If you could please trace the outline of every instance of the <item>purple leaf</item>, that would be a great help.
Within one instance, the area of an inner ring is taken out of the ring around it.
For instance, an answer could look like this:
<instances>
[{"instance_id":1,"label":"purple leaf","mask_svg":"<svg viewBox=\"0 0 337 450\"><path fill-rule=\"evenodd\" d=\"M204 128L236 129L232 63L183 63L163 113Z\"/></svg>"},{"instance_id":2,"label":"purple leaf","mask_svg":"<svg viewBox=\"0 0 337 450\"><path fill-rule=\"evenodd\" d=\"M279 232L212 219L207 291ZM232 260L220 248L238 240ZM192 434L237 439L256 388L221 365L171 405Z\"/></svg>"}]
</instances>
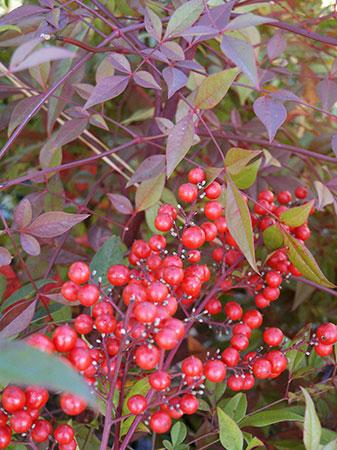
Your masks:
<instances>
[{"instance_id":1,"label":"purple leaf","mask_svg":"<svg viewBox=\"0 0 337 450\"><path fill-rule=\"evenodd\" d=\"M116 53L113 53L107 57L108 60L113 67L117 70L123 73L130 74L131 72L131 68L130 64L128 60L124 55Z\"/></svg>"},{"instance_id":2,"label":"purple leaf","mask_svg":"<svg viewBox=\"0 0 337 450\"><path fill-rule=\"evenodd\" d=\"M145 88L149 88L154 89L161 90L161 88L152 75L152 74L146 71L138 71L134 74L133 78L136 84Z\"/></svg>"},{"instance_id":3,"label":"purple leaf","mask_svg":"<svg viewBox=\"0 0 337 450\"><path fill-rule=\"evenodd\" d=\"M331 143L332 149L336 157L337 155L337 134L333 136L332 135Z\"/></svg>"},{"instance_id":4,"label":"purple leaf","mask_svg":"<svg viewBox=\"0 0 337 450\"><path fill-rule=\"evenodd\" d=\"M110 77L104 78L99 81L93 90L89 98L84 106L86 109L90 107L104 102L116 97L122 93L126 88L128 84L129 80L129 76L112 76Z\"/></svg>"},{"instance_id":5,"label":"purple leaf","mask_svg":"<svg viewBox=\"0 0 337 450\"><path fill-rule=\"evenodd\" d=\"M179 68L193 71L197 71L206 73L206 71L204 67L200 64L195 61L191 60L182 60L184 61L179 61L176 63L176 67L180 67Z\"/></svg>"},{"instance_id":6,"label":"purple leaf","mask_svg":"<svg viewBox=\"0 0 337 450\"><path fill-rule=\"evenodd\" d=\"M280 90L274 92L270 92L271 97L272 97L277 100L286 101L302 102L301 101L301 99L296 95L290 91L284 89L280 89Z\"/></svg>"},{"instance_id":7,"label":"purple leaf","mask_svg":"<svg viewBox=\"0 0 337 450\"><path fill-rule=\"evenodd\" d=\"M272 142L275 136L277 131L285 121L287 117L287 113L286 109L283 104L276 100L275 100L268 96L264 96L259 98L253 103L253 108L256 115L260 120L266 128L269 136L269 141Z\"/></svg>"},{"instance_id":8,"label":"purple leaf","mask_svg":"<svg viewBox=\"0 0 337 450\"><path fill-rule=\"evenodd\" d=\"M285 50L287 46L287 42L284 38L282 33L278 32L268 41L267 46L267 52L269 60L273 60L279 57Z\"/></svg>"},{"instance_id":9,"label":"purple leaf","mask_svg":"<svg viewBox=\"0 0 337 450\"><path fill-rule=\"evenodd\" d=\"M233 6L235 2L234 1L230 1L226 3L215 7L210 9L201 17L197 24L199 26L204 26L213 28L216 27L218 31L224 29L229 22L230 16Z\"/></svg>"},{"instance_id":10,"label":"purple leaf","mask_svg":"<svg viewBox=\"0 0 337 450\"><path fill-rule=\"evenodd\" d=\"M194 134L194 129L193 118L191 114L188 114L181 119L169 132L167 142L166 151L167 173L168 178L172 174L175 169L185 156L193 144Z\"/></svg>"},{"instance_id":11,"label":"purple leaf","mask_svg":"<svg viewBox=\"0 0 337 450\"><path fill-rule=\"evenodd\" d=\"M16 72L27 69L46 62L68 58L73 58L77 55L75 53L63 48L53 46L44 47L39 49L32 53L23 60L20 64L13 66L12 60L11 62L10 69L12 72Z\"/></svg>"},{"instance_id":12,"label":"purple leaf","mask_svg":"<svg viewBox=\"0 0 337 450\"><path fill-rule=\"evenodd\" d=\"M12 257L9 251L4 247L0 247L0 266L8 265L11 263Z\"/></svg>"},{"instance_id":13,"label":"purple leaf","mask_svg":"<svg viewBox=\"0 0 337 450\"><path fill-rule=\"evenodd\" d=\"M32 39L26 40L23 44L19 45L13 53L10 63L10 68L13 67L17 66L23 62L32 52L36 46L42 42L42 38L36 37Z\"/></svg>"},{"instance_id":14,"label":"purple leaf","mask_svg":"<svg viewBox=\"0 0 337 450\"><path fill-rule=\"evenodd\" d=\"M28 234L24 233L20 234L20 242L22 247L25 252L32 256L37 256L40 254L41 250L40 245L36 238Z\"/></svg>"},{"instance_id":15,"label":"purple leaf","mask_svg":"<svg viewBox=\"0 0 337 450\"><path fill-rule=\"evenodd\" d=\"M167 56L170 60L175 61L180 61L185 59L185 55L184 51L180 45L173 41L171 41L165 43L161 45L161 50L163 54Z\"/></svg>"},{"instance_id":16,"label":"purple leaf","mask_svg":"<svg viewBox=\"0 0 337 450\"><path fill-rule=\"evenodd\" d=\"M323 109L327 111L331 110L331 109L336 102L337 100L337 83L334 81L330 79L325 79L321 81L320 81L317 86L316 88L322 104Z\"/></svg>"},{"instance_id":17,"label":"purple leaf","mask_svg":"<svg viewBox=\"0 0 337 450\"><path fill-rule=\"evenodd\" d=\"M25 98L16 104L13 110L8 128L8 136L10 136L13 132L20 124L25 117L30 113L39 102L43 96L42 94L26 98Z\"/></svg>"},{"instance_id":18,"label":"purple leaf","mask_svg":"<svg viewBox=\"0 0 337 450\"><path fill-rule=\"evenodd\" d=\"M67 213L60 211L53 211L44 213L37 217L29 226L25 228L25 232L32 235L36 237L45 238L53 238L61 235L69 230L77 224L89 217L89 214L73 214Z\"/></svg>"},{"instance_id":19,"label":"purple leaf","mask_svg":"<svg viewBox=\"0 0 337 450\"><path fill-rule=\"evenodd\" d=\"M14 214L14 222L17 226L21 228L26 226L30 224L32 219L32 207L30 202L27 198L23 198L20 202L15 209Z\"/></svg>"},{"instance_id":20,"label":"purple leaf","mask_svg":"<svg viewBox=\"0 0 337 450\"><path fill-rule=\"evenodd\" d=\"M243 14L239 15L229 22L229 23L225 28L226 32L228 30L237 30L245 28L252 26L255 26L275 21L276 20L271 18L259 16L251 13L245 13L247 14Z\"/></svg>"},{"instance_id":21,"label":"purple leaf","mask_svg":"<svg viewBox=\"0 0 337 450\"><path fill-rule=\"evenodd\" d=\"M25 330L30 324L33 318L35 311L36 305L36 301L32 301L27 305L18 304L14 306L7 312L2 316L0 323L0 339L6 339L10 337L14 336ZM16 315L13 319L13 312Z\"/></svg>"},{"instance_id":22,"label":"purple leaf","mask_svg":"<svg viewBox=\"0 0 337 450\"><path fill-rule=\"evenodd\" d=\"M242 70L253 83L257 87L259 87L258 75L257 71L255 54L254 49L252 45L240 39L233 38L229 36L225 35L222 39L221 45L221 49L225 56L233 62L236 66Z\"/></svg>"},{"instance_id":23,"label":"purple leaf","mask_svg":"<svg viewBox=\"0 0 337 450\"><path fill-rule=\"evenodd\" d=\"M163 77L167 85L168 89L168 98L172 97L177 91L186 85L188 77L181 71L173 67L166 67L163 71Z\"/></svg>"},{"instance_id":24,"label":"purple leaf","mask_svg":"<svg viewBox=\"0 0 337 450\"><path fill-rule=\"evenodd\" d=\"M200 25L196 25L187 29L180 34L181 37L188 38L196 36L197 37L206 37L207 35L207 39L208 39L217 35L218 33L219 32L215 29L210 27Z\"/></svg>"},{"instance_id":25,"label":"purple leaf","mask_svg":"<svg viewBox=\"0 0 337 450\"><path fill-rule=\"evenodd\" d=\"M149 48L146 48L142 50L142 53L146 56L151 56L151 58L168 64L169 62L168 58L160 51Z\"/></svg>"},{"instance_id":26,"label":"purple leaf","mask_svg":"<svg viewBox=\"0 0 337 450\"><path fill-rule=\"evenodd\" d=\"M48 10L44 8L42 8L36 5L25 5L17 8L13 10L4 16L0 19L0 25L10 24L14 24L18 23L21 19L27 19L27 17L31 16L35 16L45 12L48 12Z\"/></svg>"},{"instance_id":27,"label":"purple leaf","mask_svg":"<svg viewBox=\"0 0 337 450\"><path fill-rule=\"evenodd\" d=\"M118 194L114 194L108 193L107 195L111 203L116 210L122 214L128 215L132 214L133 210L133 206L128 198L122 195Z\"/></svg>"},{"instance_id":28,"label":"purple leaf","mask_svg":"<svg viewBox=\"0 0 337 450\"><path fill-rule=\"evenodd\" d=\"M149 35L155 39L159 42L161 40L162 30L162 23L160 17L155 14L150 8L145 8L144 17L144 22L146 30L149 34Z\"/></svg>"},{"instance_id":29,"label":"purple leaf","mask_svg":"<svg viewBox=\"0 0 337 450\"><path fill-rule=\"evenodd\" d=\"M138 182L141 182L157 176L165 170L165 155L153 155L149 157L142 161L129 181L128 180L127 187L128 187Z\"/></svg>"}]
</instances>

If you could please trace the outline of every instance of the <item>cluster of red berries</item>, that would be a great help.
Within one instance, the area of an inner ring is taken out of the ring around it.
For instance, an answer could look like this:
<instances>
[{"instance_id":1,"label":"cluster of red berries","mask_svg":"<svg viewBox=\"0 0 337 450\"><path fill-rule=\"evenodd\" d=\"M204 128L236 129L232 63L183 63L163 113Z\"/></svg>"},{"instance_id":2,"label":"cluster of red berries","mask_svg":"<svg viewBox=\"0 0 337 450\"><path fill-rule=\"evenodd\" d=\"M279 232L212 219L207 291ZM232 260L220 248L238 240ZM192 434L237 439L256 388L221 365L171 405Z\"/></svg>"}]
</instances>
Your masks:
<instances>
[{"instance_id":1,"label":"cluster of red berries","mask_svg":"<svg viewBox=\"0 0 337 450\"><path fill-rule=\"evenodd\" d=\"M160 207L155 222L156 229L168 235L155 234L147 241L138 239L132 244L128 257L129 265L112 265L107 272L108 285L94 282L89 266L83 262L72 263L68 272L69 280L62 285L61 292L66 301L81 303L83 312L70 324L57 326L50 335L38 333L28 337L27 342L43 351L57 353L81 373L93 388L100 391L100 396L106 396L107 380L110 391L125 389L125 380L148 378L150 390L147 396L137 394L127 397L126 405L131 414L139 416L155 433L165 433L170 429L173 419L178 419L184 414L194 414L199 408L198 395L203 395L205 379L217 383L227 380L227 385L234 391L251 390L257 380L272 379L280 375L287 367L283 332L277 327L265 328L262 334L264 345L257 351L248 351L252 331L262 327L263 316L259 310L265 308L279 297L282 282L290 276L300 274L288 259L286 248L281 248L271 254L263 267L260 263L260 274L252 273L236 242L229 231L221 200L223 186L215 180L207 185L205 172L199 168L189 171L188 182L179 186L178 197L187 206L165 204ZM26 392L16 387L6 387L2 401L4 409L14 415L9 419L4 413L0 436L0 448L6 448L11 438L11 429L16 433L30 433L30 438L39 443L47 439L52 432L50 423L39 418L41 409L48 399L48 394L43 388L27 388ZM226 334L227 346L202 360L190 355L179 364L174 363L174 356L182 341L194 326L214 328ZM251 205L251 218L256 238L256 245L260 245L259 234L274 224L292 201L292 194L284 190L276 196L270 191L259 192L258 201ZM337 338L337 326L328 323L320 326L311 342L319 356L329 355ZM72 416L82 413L86 407L85 401L72 394L63 392L60 397L60 406L65 414ZM53 433L61 450L76 449L73 431L61 424ZM239 302L224 300L223 293L230 294L237 288L243 289L254 298L257 309L249 308L245 310ZM307 224L288 231L301 241L308 239L310 231ZM295 190L295 205L308 196L304 187ZM29 393L33 390L41 401L32 405Z\"/></svg>"}]
</instances>

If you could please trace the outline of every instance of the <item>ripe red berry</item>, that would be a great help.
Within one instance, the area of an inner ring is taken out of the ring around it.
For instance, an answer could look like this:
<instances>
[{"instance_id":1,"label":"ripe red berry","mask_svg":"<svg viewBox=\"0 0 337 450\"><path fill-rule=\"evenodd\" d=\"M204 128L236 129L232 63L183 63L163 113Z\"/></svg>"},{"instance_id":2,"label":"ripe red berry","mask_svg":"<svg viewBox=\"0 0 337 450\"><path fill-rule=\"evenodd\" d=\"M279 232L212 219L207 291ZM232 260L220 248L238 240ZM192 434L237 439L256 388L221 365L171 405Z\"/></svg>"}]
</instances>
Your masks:
<instances>
[{"instance_id":1,"label":"ripe red berry","mask_svg":"<svg viewBox=\"0 0 337 450\"><path fill-rule=\"evenodd\" d=\"M184 270L179 267L172 266L164 268L163 273L163 279L164 279L166 283L170 284L172 286L176 286L180 284L183 280L184 276Z\"/></svg>"},{"instance_id":2,"label":"ripe red berry","mask_svg":"<svg viewBox=\"0 0 337 450\"><path fill-rule=\"evenodd\" d=\"M53 334L53 340L56 350L60 352L69 352L75 347L77 339L77 334L74 329L67 325L57 327Z\"/></svg>"},{"instance_id":3,"label":"ripe red berry","mask_svg":"<svg viewBox=\"0 0 337 450\"><path fill-rule=\"evenodd\" d=\"M8 426L1 426L0 429L0 449L4 449L8 447L10 444L12 435L11 430Z\"/></svg>"},{"instance_id":4,"label":"ripe red berry","mask_svg":"<svg viewBox=\"0 0 337 450\"><path fill-rule=\"evenodd\" d=\"M60 405L62 410L68 415L73 416L81 414L86 408L87 406L86 402L81 398L73 394L64 392L60 396Z\"/></svg>"},{"instance_id":5,"label":"ripe red berry","mask_svg":"<svg viewBox=\"0 0 337 450\"><path fill-rule=\"evenodd\" d=\"M295 196L299 199L304 199L306 198L308 194L308 190L305 187L299 186L295 189Z\"/></svg>"},{"instance_id":6,"label":"ripe red berry","mask_svg":"<svg viewBox=\"0 0 337 450\"><path fill-rule=\"evenodd\" d=\"M31 346L38 349L39 350L48 353L52 353L55 351L55 347L53 342L50 338L46 336L41 333L36 333L26 338L26 343Z\"/></svg>"},{"instance_id":7,"label":"ripe red berry","mask_svg":"<svg viewBox=\"0 0 337 450\"><path fill-rule=\"evenodd\" d=\"M333 345L317 343L319 344L315 345L314 349L317 355L324 357L329 356L333 351Z\"/></svg>"},{"instance_id":8,"label":"ripe red berry","mask_svg":"<svg viewBox=\"0 0 337 450\"><path fill-rule=\"evenodd\" d=\"M99 289L94 285L92 284L88 284L81 287L78 292L78 299L83 306L89 307L93 305L99 300L100 293Z\"/></svg>"},{"instance_id":9,"label":"ripe red berry","mask_svg":"<svg viewBox=\"0 0 337 450\"><path fill-rule=\"evenodd\" d=\"M332 345L336 343L337 341L337 327L335 324L331 323L327 323L320 325L317 329L317 337L320 342L321 343L325 345Z\"/></svg>"},{"instance_id":10,"label":"ripe red berry","mask_svg":"<svg viewBox=\"0 0 337 450\"><path fill-rule=\"evenodd\" d=\"M34 441L38 443L40 443L44 442L48 439L52 432L52 426L50 422L46 420L38 420L33 424L35 425L31 432L31 436ZM0 443L0 447L1 449L1 445Z\"/></svg>"},{"instance_id":11,"label":"ripe red berry","mask_svg":"<svg viewBox=\"0 0 337 450\"><path fill-rule=\"evenodd\" d=\"M73 302L77 300L77 299L79 288L78 284L77 284L72 281L67 281L62 285L61 289L61 293L64 298L70 302Z\"/></svg>"},{"instance_id":12,"label":"ripe red berry","mask_svg":"<svg viewBox=\"0 0 337 450\"><path fill-rule=\"evenodd\" d=\"M107 278L110 283L114 286L123 286L129 281L130 271L125 265L114 265L110 267L109 268L107 272Z\"/></svg>"},{"instance_id":13,"label":"ripe red berry","mask_svg":"<svg viewBox=\"0 0 337 450\"><path fill-rule=\"evenodd\" d=\"M272 365L270 361L264 358L258 358L253 364L252 370L256 378L261 379L265 379L270 377L272 373Z\"/></svg>"},{"instance_id":14,"label":"ripe red berry","mask_svg":"<svg viewBox=\"0 0 337 450\"><path fill-rule=\"evenodd\" d=\"M49 398L49 394L47 390L43 387L39 386L27 386L25 390L26 401L25 404L27 408L38 409L42 408L47 402Z\"/></svg>"},{"instance_id":15,"label":"ripe red berry","mask_svg":"<svg viewBox=\"0 0 337 450\"><path fill-rule=\"evenodd\" d=\"M228 367L236 367L238 364L240 359L240 355L237 349L236 349L232 347L227 347L222 353L221 355L224 362Z\"/></svg>"},{"instance_id":16,"label":"ripe red berry","mask_svg":"<svg viewBox=\"0 0 337 450\"><path fill-rule=\"evenodd\" d=\"M0 410L0 427L5 426L7 423L8 417L6 413Z\"/></svg>"},{"instance_id":17,"label":"ripe red berry","mask_svg":"<svg viewBox=\"0 0 337 450\"><path fill-rule=\"evenodd\" d=\"M134 301L135 303L139 303L147 300L147 293L144 287L138 284L132 283L131 283L124 287L122 294L122 297L126 306L128 306L130 302L130 301Z\"/></svg>"},{"instance_id":18,"label":"ripe red berry","mask_svg":"<svg viewBox=\"0 0 337 450\"><path fill-rule=\"evenodd\" d=\"M56 428L54 432L54 437L57 442L62 445L67 444L69 444L74 438L74 431L72 427L70 425L66 424L61 424L56 427Z\"/></svg>"},{"instance_id":19,"label":"ripe red berry","mask_svg":"<svg viewBox=\"0 0 337 450\"><path fill-rule=\"evenodd\" d=\"M255 297L255 303L258 308L262 309L268 307L270 305L270 301L265 298L262 294L257 294Z\"/></svg>"},{"instance_id":20,"label":"ripe red berry","mask_svg":"<svg viewBox=\"0 0 337 450\"><path fill-rule=\"evenodd\" d=\"M152 283L149 286L146 291L148 300L153 303L161 303L168 297L169 291L167 286L161 282L160 281L156 281Z\"/></svg>"},{"instance_id":21,"label":"ripe red berry","mask_svg":"<svg viewBox=\"0 0 337 450\"><path fill-rule=\"evenodd\" d=\"M187 376L192 377L200 377L203 373L203 366L202 361L198 358L194 356L191 356L186 358L182 361L182 365L181 369L183 373Z\"/></svg>"},{"instance_id":22,"label":"ripe red berry","mask_svg":"<svg viewBox=\"0 0 337 450\"><path fill-rule=\"evenodd\" d=\"M196 185L191 183L187 183L180 185L178 191L178 198L182 201L187 203L191 203L197 199L198 193L198 189Z\"/></svg>"},{"instance_id":23,"label":"ripe red berry","mask_svg":"<svg viewBox=\"0 0 337 450\"><path fill-rule=\"evenodd\" d=\"M171 382L171 378L169 374L167 372L163 371L159 371L152 373L149 377L149 382L152 388L158 391L161 391L166 389L170 386Z\"/></svg>"},{"instance_id":24,"label":"ripe red berry","mask_svg":"<svg viewBox=\"0 0 337 450\"><path fill-rule=\"evenodd\" d=\"M144 259L148 257L151 251L151 249L148 243L143 240L139 239L141 240L135 240L132 245L131 250L139 259Z\"/></svg>"},{"instance_id":25,"label":"ripe red berry","mask_svg":"<svg viewBox=\"0 0 337 450\"><path fill-rule=\"evenodd\" d=\"M199 406L199 402L197 398L194 395L190 394L184 394L180 399L180 407L183 413L188 415L192 415L193 414L198 410Z\"/></svg>"},{"instance_id":26,"label":"ripe red berry","mask_svg":"<svg viewBox=\"0 0 337 450\"><path fill-rule=\"evenodd\" d=\"M241 334L245 335L249 340L250 337L252 332L250 327L244 323L238 323L234 325L232 329L232 333L235 335L236 334Z\"/></svg>"},{"instance_id":27,"label":"ripe red berry","mask_svg":"<svg viewBox=\"0 0 337 450\"><path fill-rule=\"evenodd\" d=\"M265 358L271 363L272 367L272 374L279 374L283 372L287 367L287 359L286 357L281 351L277 350L273 350L267 353L266 352Z\"/></svg>"},{"instance_id":28,"label":"ripe red berry","mask_svg":"<svg viewBox=\"0 0 337 450\"><path fill-rule=\"evenodd\" d=\"M277 288L281 285L282 281L282 276L276 272L272 271L271 271L267 273L265 277L265 280L268 285L269 286L273 288Z\"/></svg>"},{"instance_id":29,"label":"ripe red berry","mask_svg":"<svg viewBox=\"0 0 337 450\"><path fill-rule=\"evenodd\" d=\"M200 247L205 243L205 239L206 239L204 231L198 226L192 226L183 231L182 235L182 239L181 239L184 246L190 249L196 249Z\"/></svg>"},{"instance_id":30,"label":"ripe red berry","mask_svg":"<svg viewBox=\"0 0 337 450\"><path fill-rule=\"evenodd\" d=\"M190 250L187 254L188 261L193 263L197 263L199 262L201 258L201 254L199 250Z\"/></svg>"},{"instance_id":31,"label":"ripe red berry","mask_svg":"<svg viewBox=\"0 0 337 450\"><path fill-rule=\"evenodd\" d=\"M205 193L207 198L213 200L218 198L221 194L221 185L216 181L214 181L208 185L205 189Z\"/></svg>"},{"instance_id":32,"label":"ripe red berry","mask_svg":"<svg viewBox=\"0 0 337 450\"><path fill-rule=\"evenodd\" d=\"M270 346L278 346L280 345L282 341L284 336L282 331L279 328L273 327L265 330L263 334L263 339L266 344Z\"/></svg>"},{"instance_id":33,"label":"ripe red berry","mask_svg":"<svg viewBox=\"0 0 337 450\"><path fill-rule=\"evenodd\" d=\"M235 392L237 392L243 390L244 386L244 382L242 377L240 376L232 375L228 378L227 383L228 387Z\"/></svg>"},{"instance_id":34,"label":"ripe red berry","mask_svg":"<svg viewBox=\"0 0 337 450\"><path fill-rule=\"evenodd\" d=\"M89 349L84 348L80 347L76 347L70 351L69 355L69 359L73 365L74 365L77 370L82 371L86 370L91 364L92 360Z\"/></svg>"},{"instance_id":35,"label":"ripe red berry","mask_svg":"<svg viewBox=\"0 0 337 450\"><path fill-rule=\"evenodd\" d=\"M77 444L75 440L72 440L70 443L62 445L63 444L59 445L58 450L76 450L78 448Z\"/></svg>"},{"instance_id":36,"label":"ripe red berry","mask_svg":"<svg viewBox=\"0 0 337 450\"><path fill-rule=\"evenodd\" d=\"M278 299L280 295L280 291L279 288L275 288L267 286L262 292L263 297L269 301L274 301Z\"/></svg>"},{"instance_id":37,"label":"ripe red berry","mask_svg":"<svg viewBox=\"0 0 337 450\"><path fill-rule=\"evenodd\" d=\"M211 201L207 203L206 204L204 208L204 213L207 218L211 220L215 220L221 216L222 216L223 211L223 207L220 202L216 201Z\"/></svg>"},{"instance_id":38,"label":"ripe red berry","mask_svg":"<svg viewBox=\"0 0 337 450\"><path fill-rule=\"evenodd\" d=\"M230 340L230 345L239 351L242 351L246 349L247 348L249 344L249 340L247 336L243 334L234 334Z\"/></svg>"},{"instance_id":39,"label":"ripe red berry","mask_svg":"<svg viewBox=\"0 0 337 450\"><path fill-rule=\"evenodd\" d=\"M130 397L127 402L127 405L129 409L132 414L138 415L143 413L147 407L147 402L145 397L141 395L138 394Z\"/></svg>"},{"instance_id":40,"label":"ripe red berry","mask_svg":"<svg viewBox=\"0 0 337 450\"><path fill-rule=\"evenodd\" d=\"M137 320L142 323L149 323L147 324L153 323L156 317L157 308L156 307L153 303L147 302L143 302L135 305L134 312L134 314Z\"/></svg>"},{"instance_id":41,"label":"ripe red berry","mask_svg":"<svg viewBox=\"0 0 337 450\"><path fill-rule=\"evenodd\" d=\"M149 240L149 245L152 251L153 250L154 252L158 252L165 249L166 245L166 240L164 236L156 234L153 234Z\"/></svg>"},{"instance_id":42,"label":"ripe red berry","mask_svg":"<svg viewBox=\"0 0 337 450\"><path fill-rule=\"evenodd\" d=\"M210 300L208 302L205 307L205 309L209 314L214 315L220 314L222 310L222 305L219 299L218 299L214 297Z\"/></svg>"},{"instance_id":43,"label":"ripe red berry","mask_svg":"<svg viewBox=\"0 0 337 450\"><path fill-rule=\"evenodd\" d=\"M160 232L165 232L169 231L172 227L174 222L173 218L168 214L158 214L155 219L154 224L157 230L162 231Z\"/></svg>"},{"instance_id":44,"label":"ripe red berry","mask_svg":"<svg viewBox=\"0 0 337 450\"><path fill-rule=\"evenodd\" d=\"M224 363L220 360L211 360L206 362L204 366L204 374L208 380L209 380L216 383L221 382L225 379L226 375L226 367Z\"/></svg>"},{"instance_id":45,"label":"ripe red berry","mask_svg":"<svg viewBox=\"0 0 337 450\"><path fill-rule=\"evenodd\" d=\"M232 301L230 302L229 302L225 305L224 310L225 313L228 318L234 321L237 321L241 319L243 312L243 311L241 307L237 302Z\"/></svg>"},{"instance_id":46,"label":"ripe red berry","mask_svg":"<svg viewBox=\"0 0 337 450\"><path fill-rule=\"evenodd\" d=\"M22 410L20 411L14 412L10 419L10 426L13 431L20 434L25 433L30 429L33 423L33 421L30 415L27 411Z\"/></svg>"},{"instance_id":47,"label":"ripe red berry","mask_svg":"<svg viewBox=\"0 0 337 450\"><path fill-rule=\"evenodd\" d=\"M1 400L3 408L9 413L13 413L17 411L22 410L25 405L26 400L26 396L23 390L16 386L7 386L4 390L2 396L2 400Z\"/></svg>"},{"instance_id":48,"label":"ripe red berry","mask_svg":"<svg viewBox=\"0 0 337 450\"><path fill-rule=\"evenodd\" d=\"M252 329L256 329L260 327L261 326L263 321L263 317L261 313L259 311L255 310L247 310L243 316L243 322L247 325Z\"/></svg>"},{"instance_id":49,"label":"ripe red berry","mask_svg":"<svg viewBox=\"0 0 337 450\"><path fill-rule=\"evenodd\" d=\"M297 238L303 241L305 241L309 239L311 235L311 232L309 228L306 224L304 224L294 229L294 233L296 237Z\"/></svg>"},{"instance_id":50,"label":"ripe red berry","mask_svg":"<svg viewBox=\"0 0 337 450\"><path fill-rule=\"evenodd\" d=\"M258 195L258 200L264 200L270 203L274 201L274 195L272 191L268 190L264 191L261 191Z\"/></svg>"},{"instance_id":51,"label":"ripe red berry","mask_svg":"<svg viewBox=\"0 0 337 450\"><path fill-rule=\"evenodd\" d=\"M91 317L89 315L85 314L81 314L76 317L74 324L74 327L77 333L85 335L91 332L93 328L93 321Z\"/></svg>"},{"instance_id":52,"label":"ripe red berry","mask_svg":"<svg viewBox=\"0 0 337 450\"><path fill-rule=\"evenodd\" d=\"M205 179L206 178L204 170L200 168L193 168L195 169L191 169L188 174L188 179L190 183L197 184L203 182Z\"/></svg>"},{"instance_id":53,"label":"ripe red berry","mask_svg":"<svg viewBox=\"0 0 337 450\"><path fill-rule=\"evenodd\" d=\"M151 430L155 433L162 434L167 432L171 429L172 421L168 413L162 411L158 411L153 414L150 419L150 426Z\"/></svg>"},{"instance_id":54,"label":"ripe red berry","mask_svg":"<svg viewBox=\"0 0 337 450\"><path fill-rule=\"evenodd\" d=\"M155 337L155 341L159 348L163 349L164 350L171 350L177 345L178 341L175 331L169 328L163 328L156 333Z\"/></svg>"},{"instance_id":55,"label":"ripe red berry","mask_svg":"<svg viewBox=\"0 0 337 450\"><path fill-rule=\"evenodd\" d=\"M155 368L159 362L160 357L160 353L157 347L153 345L149 346L145 345L141 345L136 349L135 354L135 359L136 363L141 369L146 370L151 370Z\"/></svg>"},{"instance_id":56,"label":"ripe red berry","mask_svg":"<svg viewBox=\"0 0 337 450\"><path fill-rule=\"evenodd\" d=\"M185 335L185 327L183 322L178 319L174 318L170 318L166 320L165 321L163 325L165 326L165 327L173 329L175 331L176 335L179 340L183 338Z\"/></svg>"},{"instance_id":57,"label":"ripe red berry","mask_svg":"<svg viewBox=\"0 0 337 450\"><path fill-rule=\"evenodd\" d=\"M255 383L255 379L253 375L249 373L246 373L243 378L243 390L249 390L253 388Z\"/></svg>"},{"instance_id":58,"label":"ripe red berry","mask_svg":"<svg viewBox=\"0 0 337 450\"><path fill-rule=\"evenodd\" d=\"M117 321L114 317L108 314L102 314L95 319L95 326L98 332L104 334L109 334L114 332L116 328Z\"/></svg>"},{"instance_id":59,"label":"ripe red berry","mask_svg":"<svg viewBox=\"0 0 337 450\"><path fill-rule=\"evenodd\" d=\"M280 204L286 205L290 203L292 199L292 196L290 192L288 191L283 191L278 194L277 199Z\"/></svg>"},{"instance_id":60,"label":"ripe red berry","mask_svg":"<svg viewBox=\"0 0 337 450\"><path fill-rule=\"evenodd\" d=\"M85 263L80 261L73 263L70 267L68 271L68 276L70 280L77 284L83 284L87 282L89 280L90 276L90 270L89 266Z\"/></svg>"}]
</instances>

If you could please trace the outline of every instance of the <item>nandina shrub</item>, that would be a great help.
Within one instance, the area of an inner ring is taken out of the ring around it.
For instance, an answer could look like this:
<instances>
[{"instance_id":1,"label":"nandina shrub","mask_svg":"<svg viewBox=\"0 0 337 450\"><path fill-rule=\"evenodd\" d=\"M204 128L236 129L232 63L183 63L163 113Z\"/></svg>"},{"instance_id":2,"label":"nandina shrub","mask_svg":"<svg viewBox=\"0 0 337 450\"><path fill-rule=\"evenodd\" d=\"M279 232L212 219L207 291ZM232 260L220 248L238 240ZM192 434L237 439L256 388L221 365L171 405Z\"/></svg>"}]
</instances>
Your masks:
<instances>
[{"instance_id":1,"label":"nandina shrub","mask_svg":"<svg viewBox=\"0 0 337 450\"><path fill-rule=\"evenodd\" d=\"M335 262L336 124L335 6L326 1L261 3L254 0L149 2L125 1L103 2L99 0L64 2L42 0L27 3L9 12L12 5L6 1L0 22L1 68L1 117L0 254L0 291L2 296L0 324L0 377L1 383L0 448L66 449L186 449L223 448L233 450L257 448L331 450L336 442L336 357Z\"/></svg>"}]
</instances>

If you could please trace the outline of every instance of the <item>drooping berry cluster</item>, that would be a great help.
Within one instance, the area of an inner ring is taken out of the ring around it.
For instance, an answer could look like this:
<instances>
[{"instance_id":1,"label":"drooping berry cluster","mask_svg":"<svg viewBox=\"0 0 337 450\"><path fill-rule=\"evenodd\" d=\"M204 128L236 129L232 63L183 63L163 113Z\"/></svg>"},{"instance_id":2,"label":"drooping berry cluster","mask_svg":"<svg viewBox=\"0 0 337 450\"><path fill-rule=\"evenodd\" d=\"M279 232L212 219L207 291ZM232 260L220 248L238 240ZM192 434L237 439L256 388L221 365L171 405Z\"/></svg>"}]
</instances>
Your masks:
<instances>
[{"instance_id":1,"label":"drooping berry cluster","mask_svg":"<svg viewBox=\"0 0 337 450\"><path fill-rule=\"evenodd\" d=\"M114 405L118 415L108 424L117 424L131 415L137 416L133 428L142 420L156 433L165 433L170 429L173 419L178 419L184 414L194 414L199 408L198 396L203 394L205 379L217 383L225 381L232 391L251 390L256 380L273 379L286 370L287 362L283 331L275 327L263 329L263 346L256 351L247 351L253 331L262 327L263 319L262 310L279 298L282 282L290 276L299 276L299 272L289 261L286 247L276 250L259 267L260 273L253 273L228 228L222 200L223 186L215 180L207 185L205 172L198 167L188 173L188 182L179 186L178 197L185 206L161 205L154 223L158 231L168 235L154 234L147 242L141 239L134 241L128 255L128 265L119 264L110 267L107 272L108 285L94 282L88 265L83 262L72 263L68 272L69 279L61 288L62 295L70 304L78 301L84 310L70 324L58 325L49 335L38 333L30 336L26 341L40 350L59 354L74 366L107 403L107 408L111 410L116 391L120 392L121 405ZM3 393L2 404L9 417L4 412L1 416L0 448L6 448L11 440L11 433L29 433L29 437L36 442L45 442L52 433L51 424L40 417L49 394L44 389L36 387L24 390L10 385ZM261 233L274 224L292 201L292 194L284 190L276 196L270 191L259 192L257 202L246 201L250 208L256 247L263 247ZM204 360L192 355L177 362L176 353L182 342L194 327L209 327L226 334L226 344ZM317 354L327 357L337 339L337 327L329 323L320 326L311 340ZM78 415L86 409L86 402L72 394L64 393L59 396L62 412L70 416ZM54 431L54 437L61 450L71 450L76 447L73 430L67 425L59 425ZM228 298L228 294L234 294L236 289L244 290L254 298L256 309ZM128 386L147 377L149 389L147 394L127 395ZM303 242L310 236L310 229L305 225L287 231ZM308 195L304 187L295 190L296 204ZM121 410L130 411L123 416Z\"/></svg>"}]
</instances>

